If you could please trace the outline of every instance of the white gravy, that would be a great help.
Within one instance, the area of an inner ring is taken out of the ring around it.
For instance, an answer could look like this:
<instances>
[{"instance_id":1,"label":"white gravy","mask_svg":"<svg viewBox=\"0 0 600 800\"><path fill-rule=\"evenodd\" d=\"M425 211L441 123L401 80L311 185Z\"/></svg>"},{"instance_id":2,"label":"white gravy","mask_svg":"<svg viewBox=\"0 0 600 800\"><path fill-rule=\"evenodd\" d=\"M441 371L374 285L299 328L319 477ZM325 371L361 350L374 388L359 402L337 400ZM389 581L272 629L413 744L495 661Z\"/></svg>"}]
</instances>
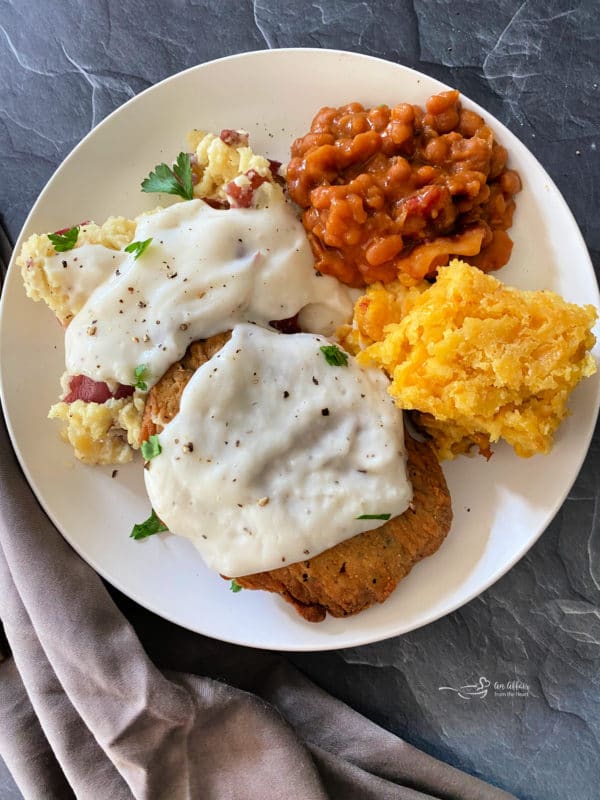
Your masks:
<instances>
[{"instance_id":1,"label":"white gravy","mask_svg":"<svg viewBox=\"0 0 600 800\"><path fill-rule=\"evenodd\" d=\"M127 253L108 248L100 244L90 244L86 243L70 251L53 255L46 258L45 263L45 270L51 278L50 284L61 287L61 291L68 295L70 308L79 310L98 287L114 276L117 270L122 268L123 263L127 261L129 257Z\"/></svg>"},{"instance_id":2,"label":"white gravy","mask_svg":"<svg viewBox=\"0 0 600 800\"><path fill-rule=\"evenodd\" d=\"M310 558L350 537L383 524L383 519L357 519L362 515L398 515L405 511L413 495L406 473L402 415L386 392L388 380L379 370L360 368L350 356L347 366L331 366L319 348L330 343L322 337L309 334L283 335L251 324L237 324L229 342L195 373L182 394L180 412L158 436L162 452L148 463L144 478L152 506L171 531L193 540L208 566L231 577L272 569Z\"/></svg>"},{"instance_id":3,"label":"white gravy","mask_svg":"<svg viewBox=\"0 0 600 800\"><path fill-rule=\"evenodd\" d=\"M351 292L329 276L319 276L313 268L313 257L302 226L288 203L274 200L268 208L215 210L200 200L181 202L139 220L135 238L140 241L152 238L152 243L136 261L133 254L116 253L99 245L77 248L59 256L69 264L76 292L78 274L104 275L107 263L117 263L116 269L96 287L65 332L66 368L71 375L84 374L93 380L135 384L135 368L144 365L144 380L149 388L158 381L171 364L180 359L191 342L228 329L241 322L253 322L266 327L270 321L292 317L303 309L300 324L312 331L327 334L352 316Z\"/></svg>"}]
</instances>

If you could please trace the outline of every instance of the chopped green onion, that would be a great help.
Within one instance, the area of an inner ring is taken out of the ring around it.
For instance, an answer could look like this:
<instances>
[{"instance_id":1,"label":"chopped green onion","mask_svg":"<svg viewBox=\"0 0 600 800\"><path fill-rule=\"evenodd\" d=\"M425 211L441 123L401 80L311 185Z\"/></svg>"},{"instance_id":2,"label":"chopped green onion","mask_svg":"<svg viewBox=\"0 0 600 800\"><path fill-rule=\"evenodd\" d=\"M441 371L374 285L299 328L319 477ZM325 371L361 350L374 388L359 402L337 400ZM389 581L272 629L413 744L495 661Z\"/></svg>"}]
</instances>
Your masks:
<instances>
[{"instance_id":1,"label":"chopped green onion","mask_svg":"<svg viewBox=\"0 0 600 800\"><path fill-rule=\"evenodd\" d=\"M134 376L136 380L134 387L142 391L147 391L147 384L144 380L144 378L147 378L147 365L141 364L135 368L134 372Z\"/></svg>"},{"instance_id":2,"label":"chopped green onion","mask_svg":"<svg viewBox=\"0 0 600 800\"><path fill-rule=\"evenodd\" d=\"M320 350L323 354L328 364L332 366L348 366L348 354L341 350L336 344L332 345L321 346Z\"/></svg>"},{"instance_id":3,"label":"chopped green onion","mask_svg":"<svg viewBox=\"0 0 600 800\"><path fill-rule=\"evenodd\" d=\"M141 241L136 241L132 242L124 248L125 252L130 253L135 253L134 260L136 260L144 253L151 243L153 239L151 238Z\"/></svg>"},{"instance_id":4,"label":"chopped green onion","mask_svg":"<svg viewBox=\"0 0 600 800\"><path fill-rule=\"evenodd\" d=\"M148 537L157 533L168 531L168 529L157 516L153 508L150 517L142 523L136 524L134 525L130 534L130 539L139 540Z\"/></svg>"},{"instance_id":5,"label":"chopped green onion","mask_svg":"<svg viewBox=\"0 0 600 800\"><path fill-rule=\"evenodd\" d=\"M141 447L141 451L144 459L148 461L159 455L163 451L159 442L158 435L152 434L147 441L142 442Z\"/></svg>"}]
</instances>

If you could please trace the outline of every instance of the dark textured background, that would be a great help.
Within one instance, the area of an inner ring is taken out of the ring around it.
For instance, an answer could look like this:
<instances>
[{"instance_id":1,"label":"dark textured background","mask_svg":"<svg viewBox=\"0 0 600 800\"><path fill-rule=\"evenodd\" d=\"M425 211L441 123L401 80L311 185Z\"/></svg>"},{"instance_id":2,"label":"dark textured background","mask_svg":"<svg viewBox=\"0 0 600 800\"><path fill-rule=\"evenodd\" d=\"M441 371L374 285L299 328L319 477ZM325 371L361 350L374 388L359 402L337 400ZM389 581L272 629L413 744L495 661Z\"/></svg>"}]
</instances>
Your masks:
<instances>
[{"instance_id":1,"label":"dark textured background","mask_svg":"<svg viewBox=\"0 0 600 800\"><path fill-rule=\"evenodd\" d=\"M271 0L207 2L203 0L120 0L56 1L0 0L0 219L13 241L44 183L75 144L109 112L146 87L182 69L227 54L270 47L332 47L367 53L414 67L460 89L508 125L536 155L562 190L583 232L596 267L600 268L600 166L596 147L600 121L598 4L593 0L499 0L331 1ZM502 580L476 600L443 620L403 637L351 650L292 656L293 661L323 687L373 719L428 752L515 793L524 800L593 800L600 797L600 568L599 461L600 438L597 434L581 474L554 522L528 555ZM174 647L175 628L113 593L133 621L149 651L158 663L183 666ZM529 687L511 698L490 691L485 698L466 700L438 687L476 683L480 676L505 684L517 679ZM0 798L21 796L0 769ZM201 637L188 634L198 651L210 645ZM200 668L187 647L187 669Z\"/></svg>"}]
</instances>

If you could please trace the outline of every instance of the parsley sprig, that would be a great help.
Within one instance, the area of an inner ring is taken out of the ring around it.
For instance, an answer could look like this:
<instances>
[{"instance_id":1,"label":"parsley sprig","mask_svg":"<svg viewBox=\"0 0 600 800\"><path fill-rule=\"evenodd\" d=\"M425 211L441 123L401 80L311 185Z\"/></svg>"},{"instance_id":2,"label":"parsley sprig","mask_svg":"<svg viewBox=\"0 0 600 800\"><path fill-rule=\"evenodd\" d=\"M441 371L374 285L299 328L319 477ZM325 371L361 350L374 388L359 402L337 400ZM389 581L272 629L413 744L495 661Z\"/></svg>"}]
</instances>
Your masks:
<instances>
[{"instance_id":1,"label":"parsley sprig","mask_svg":"<svg viewBox=\"0 0 600 800\"><path fill-rule=\"evenodd\" d=\"M182 152L177 157L176 162L170 167L164 163L157 165L154 171L141 183L142 192L153 193L159 192L177 195L186 200L193 200L192 168L189 154Z\"/></svg>"},{"instance_id":2,"label":"parsley sprig","mask_svg":"<svg viewBox=\"0 0 600 800\"><path fill-rule=\"evenodd\" d=\"M152 237L142 241L136 241L132 242L124 248L125 252L135 254L134 259L135 261L144 253L151 243L153 239Z\"/></svg>"},{"instance_id":3,"label":"parsley sprig","mask_svg":"<svg viewBox=\"0 0 600 800\"><path fill-rule=\"evenodd\" d=\"M77 241L79 232L79 226L75 226L63 233L52 233L47 235L56 252L65 252L73 249Z\"/></svg>"},{"instance_id":4,"label":"parsley sprig","mask_svg":"<svg viewBox=\"0 0 600 800\"><path fill-rule=\"evenodd\" d=\"M135 380L134 387L142 391L147 391L148 387L144 379L148 377L148 369L146 364L141 364L135 367L134 374Z\"/></svg>"},{"instance_id":5,"label":"parsley sprig","mask_svg":"<svg viewBox=\"0 0 600 800\"><path fill-rule=\"evenodd\" d=\"M328 364L332 366L348 366L348 354L341 350L337 345L333 344L333 345L320 346L320 350L323 354Z\"/></svg>"},{"instance_id":6,"label":"parsley sprig","mask_svg":"<svg viewBox=\"0 0 600 800\"><path fill-rule=\"evenodd\" d=\"M356 519L361 520L381 520L388 521L391 517L391 513L385 513L383 514L366 514L356 517Z\"/></svg>"},{"instance_id":7,"label":"parsley sprig","mask_svg":"<svg viewBox=\"0 0 600 800\"><path fill-rule=\"evenodd\" d=\"M150 517L142 523L136 524L134 525L129 537L135 540L139 540L161 532L169 531L167 527L158 517L153 508Z\"/></svg>"},{"instance_id":8,"label":"parsley sprig","mask_svg":"<svg viewBox=\"0 0 600 800\"><path fill-rule=\"evenodd\" d=\"M145 441L141 445L141 450L143 458L147 461L149 461L162 453L162 449L157 434L153 434Z\"/></svg>"}]
</instances>

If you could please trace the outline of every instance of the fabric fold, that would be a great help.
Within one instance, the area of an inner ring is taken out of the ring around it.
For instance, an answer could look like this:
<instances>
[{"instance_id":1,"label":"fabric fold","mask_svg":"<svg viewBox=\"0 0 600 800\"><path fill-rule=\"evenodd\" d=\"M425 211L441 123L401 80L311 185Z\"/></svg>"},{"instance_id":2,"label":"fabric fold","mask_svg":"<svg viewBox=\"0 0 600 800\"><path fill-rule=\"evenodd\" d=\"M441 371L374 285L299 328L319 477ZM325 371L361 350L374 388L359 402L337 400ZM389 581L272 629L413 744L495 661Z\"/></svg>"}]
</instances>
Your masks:
<instances>
[{"instance_id":1,"label":"fabric fold","mask_svg":"<svg viewBox=\"0 0 600 800\"><path fill-rule=\"evenodd\" d=\"M105 757L95 738L67 697L37 637L26 609L14 585L0 540L0 613L13 654L0 667L0 697L2 713L0 744L2 754L26 798L55 798L69 797L69 787L75 797L113 797L117 800L130 798L131 794L112 762Z\"/></svg>"},{"instance_id":2,"label":"fabric fold","mask_svg":"<svg viewBox=\"0 0 600 800\"><path fill-rule=\"evenodd\" d=\"M7 658L0 666L0 718L3 722L0 726L0 753L18 783L19 789L28 800L44 800L48 797L59 797L69 800L75 797L41 727L13 658Z\"/></svg>"}]
</instances>

